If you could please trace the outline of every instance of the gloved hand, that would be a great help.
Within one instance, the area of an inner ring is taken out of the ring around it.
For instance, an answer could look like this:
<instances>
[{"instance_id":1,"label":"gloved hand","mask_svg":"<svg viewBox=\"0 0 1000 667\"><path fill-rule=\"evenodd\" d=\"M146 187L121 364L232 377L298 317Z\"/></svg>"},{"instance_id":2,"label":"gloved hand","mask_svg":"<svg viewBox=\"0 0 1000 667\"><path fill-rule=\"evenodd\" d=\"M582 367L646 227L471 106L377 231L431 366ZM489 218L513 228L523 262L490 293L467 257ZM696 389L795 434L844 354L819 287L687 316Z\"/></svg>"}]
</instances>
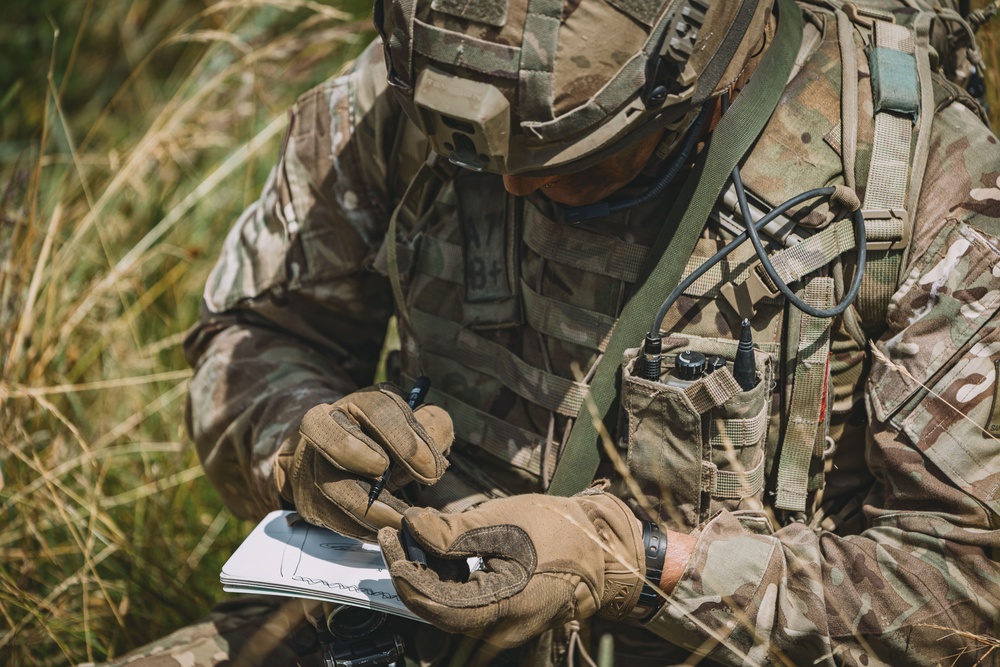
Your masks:
<instances>
[{"instance_id":1,"label":"gloved hand","mask_svg":"<svg viewBox=\"0 0 1000 667\"><path fill-rule=\"evenodd\" d=\"M454 438L452 420L442 408L427 404L411 410L398 389L387 383L354 392L332 404L323 404L308 410L301 423L298 441L288 474L296 511L310 523L328 528L342 535L373 542L378 529L387 526L399 528L402 514L409 506L391 493L412 481L430 485L440 480L448 464L445 458ZM382 476L391 459L396 463L384 489L367 514L368 494L373 482Z\"/></svg>"},{"instance_id":2,"label":"gloved hand","mask_svg":"<svg viewBox=\"0 0 1000 667\"><path fill-rule=\"evenodd\" d=\"M485 568L472 573L467 582L447 580L426 566L408 560L399 531L386 527L379 532L379 541L398 594L409 609L445 631L475 635L504 648L519 645L550 628L597 614L619 620L634 610L642 588L645 566L641 526L627 505L610 494L593 492L568 498L531 494L493 500L465 513L446 514L424 508L409 509L404 516L410 533L429 555L453 559L482 556Z\"/></svg>"}]
</instances>

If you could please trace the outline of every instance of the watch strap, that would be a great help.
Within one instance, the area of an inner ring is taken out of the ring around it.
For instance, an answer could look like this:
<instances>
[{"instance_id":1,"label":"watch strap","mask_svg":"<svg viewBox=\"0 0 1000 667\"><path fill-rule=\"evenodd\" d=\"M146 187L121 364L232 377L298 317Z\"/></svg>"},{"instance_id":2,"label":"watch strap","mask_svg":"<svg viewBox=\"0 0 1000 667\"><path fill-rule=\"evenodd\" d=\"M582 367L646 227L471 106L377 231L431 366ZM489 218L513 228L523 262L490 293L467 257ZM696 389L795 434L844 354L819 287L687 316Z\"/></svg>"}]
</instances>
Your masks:
<instances>
[{"instance_id":1,"label":"watch strap","mask_svg":"<svg viewBox=\"0 0 1000 667\"><path fill-rule=\"evenodd\" d=\"M645 562L645 577L637 606L643 613L642 620L646 620L652 616L659 607L662 599L659 587L663 569L667 547L667 535L656 522L643 520L643 539Z\"/></svg>"}]
</instances>

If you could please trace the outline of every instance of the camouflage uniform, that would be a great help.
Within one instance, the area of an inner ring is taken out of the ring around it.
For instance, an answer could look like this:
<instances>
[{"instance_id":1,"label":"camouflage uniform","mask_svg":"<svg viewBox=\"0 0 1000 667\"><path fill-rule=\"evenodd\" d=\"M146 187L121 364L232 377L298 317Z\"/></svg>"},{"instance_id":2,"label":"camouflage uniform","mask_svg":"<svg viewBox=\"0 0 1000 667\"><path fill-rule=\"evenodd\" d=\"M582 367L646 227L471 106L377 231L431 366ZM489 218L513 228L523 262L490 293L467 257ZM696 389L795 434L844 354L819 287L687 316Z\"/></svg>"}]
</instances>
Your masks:
<instances>
[{"instance_id":1,"label":"camouflage uniform","mask_svg":"<svg viewBox=\"0 0 1000 667\"><path fill-rule=\"evenodd\" d=\"M897 292L875 323L853 310L812 334L780 297L760 300L752 320L762 381L751 418L698 421L691 433L713 451L694 453L651 448L648 442L681 443L684 437L662 432L640 436L647 425L678 424L647 386L626 386L618 445L640 491L620 489L638 508L699 537L693 559L670 599L646 626L614 625L621 664L664 664L679 646L722 664L972 664L986 655L986 646L953 631L997 636L1000 613L1000 570L994 550L1000 543L1000 458L994 433L1000 431L997 383L1000 343L1000 152L968 96L935 74L928 159ZM280 158L262 194L232 229L205 291L203 313L185 348L196 371L189 400L189 426L209 477L236 514L253 519L280 505L285 483L275 461L291 454L299 421L308 409L371 383L393 304L386 258L388 220L426 156L426 143L386 89L382 50L368 48L350 73L304 94L295 107ZM584 396L586 375L599 358L676 189L632 210L573 227L559 224L559 207L537 193L521 199L506 195L498 175L453 173L416 196L397 250L405 297L399 383L427 373L436 384L430 400L446 408L455 420L457 439L444 480L425 490L417 503L457 511L492 497L544 490ZM766 130L742 168L747 187L773 205L808 188L844 181L841 136L841 50L832 13L808 10L800 64ZM747 280L755 259L745 246L692 286L666 315L667 346L723 349L737 336L739 319L720 288ZM803 511L774 510L783 445L794 434L815 443ZM816 425L786 423L796 400L796 362L821 347ZM872 97L859 85L858 180L862 185L873 153ZM705 459L716 472L758 470L750 493L724 493L704 480ZM689 274L732 236L713 217L686 266ZM829 227L834 217L826 204L797 211L797 223L816 232ZM829 290L840 290L852 267L835 260L815 271ZM697 483L683 503L687 460ZM859 81L870 76L862 59ZM601 474L615 476L608 460Z\"/></svg>"},{"instance_id":2,"label":"camouflage uniform","mask_svg":"<svg viewBox=\"0 0 1000 667\"><path fill-rule=\"evenodd\" d=\"M232 667L261 667L273 665L308 667L321 667L323 663L314 628L305 620L302 602L267 596L244 596L239 599L217 605L210 615L193 625L182 628L172 634L105 664L109 667L132 665L144 667L212 667L224 663ZM79 667L92 667L92 662Z\"/></svg>"}]
</instances>

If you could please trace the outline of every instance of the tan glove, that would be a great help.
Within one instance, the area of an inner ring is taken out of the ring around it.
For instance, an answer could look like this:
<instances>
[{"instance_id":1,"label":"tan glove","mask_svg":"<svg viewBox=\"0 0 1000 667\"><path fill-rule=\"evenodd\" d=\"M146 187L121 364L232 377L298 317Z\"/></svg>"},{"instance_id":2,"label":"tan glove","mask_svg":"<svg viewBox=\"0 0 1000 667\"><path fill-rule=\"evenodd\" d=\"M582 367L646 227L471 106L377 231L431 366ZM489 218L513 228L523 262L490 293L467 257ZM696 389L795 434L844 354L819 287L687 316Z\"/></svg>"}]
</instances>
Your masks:
<instances>
[{"instance_id":1,"label":"tan glove","mask_svg":"<svg viewBox=\"0 0 1000 667\"><path fill-rule=\"evenodd\" d=\"M387 527L379 532L379 541L397 592L408 608L444 631L475 635L503 648L519 645L551 628L596 614L616 620L629 615L639 599L645 570L642 530L631 510L615 497L599 492L567 498L531 494L490 501L465 513L444 514L431 509L413 508L404 513L409 532L429 555L451 559L482 556L485 568L472 573L467 581L450 581L426 566L408 560L399 531Z\"/></svg>"},{"instance_id":2,"label":"tan glove","mask_svg":"<svg viewBox=\"0 0 1000 667\"><path fill-rule=\"evenodd\" d=\"M377 531L384 526L399 528L402 514L409 506L391 493L412 481L430 485L440 480L448 464L445 458L454 438L453 424L446 412L435 405L422 405L412 411L398 389L388 383L356 391L334 403L315 406L303 418L290 470L286 470L296 511L310 523L328 528L342 535L373 542ZM392 458L395 463L394 470L383 491L367 513L368 495L373 482L382 476Z\"/></svg>"}]
</instances>

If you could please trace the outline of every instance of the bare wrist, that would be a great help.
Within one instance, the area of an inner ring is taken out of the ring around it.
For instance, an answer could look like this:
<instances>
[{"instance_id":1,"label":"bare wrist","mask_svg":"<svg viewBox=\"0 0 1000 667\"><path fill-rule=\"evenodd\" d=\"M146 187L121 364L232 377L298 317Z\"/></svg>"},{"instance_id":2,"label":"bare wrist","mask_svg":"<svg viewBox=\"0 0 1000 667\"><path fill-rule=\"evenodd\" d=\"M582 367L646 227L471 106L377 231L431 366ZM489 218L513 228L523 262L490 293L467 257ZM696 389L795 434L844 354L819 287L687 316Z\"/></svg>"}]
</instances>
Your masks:
<instances>
[{"instance_id":1,"label":"bare wrist","mask_svg":"<svg viewBox=\"0 0 1000 667\"><path fill-rule=\"evenodd\" d=\"M660 585L660 589L667 595L671 594L687 568L697 542L697 538L691 535L668 530L668 548L665 556Z\"/></svg>"}]
</instances>

